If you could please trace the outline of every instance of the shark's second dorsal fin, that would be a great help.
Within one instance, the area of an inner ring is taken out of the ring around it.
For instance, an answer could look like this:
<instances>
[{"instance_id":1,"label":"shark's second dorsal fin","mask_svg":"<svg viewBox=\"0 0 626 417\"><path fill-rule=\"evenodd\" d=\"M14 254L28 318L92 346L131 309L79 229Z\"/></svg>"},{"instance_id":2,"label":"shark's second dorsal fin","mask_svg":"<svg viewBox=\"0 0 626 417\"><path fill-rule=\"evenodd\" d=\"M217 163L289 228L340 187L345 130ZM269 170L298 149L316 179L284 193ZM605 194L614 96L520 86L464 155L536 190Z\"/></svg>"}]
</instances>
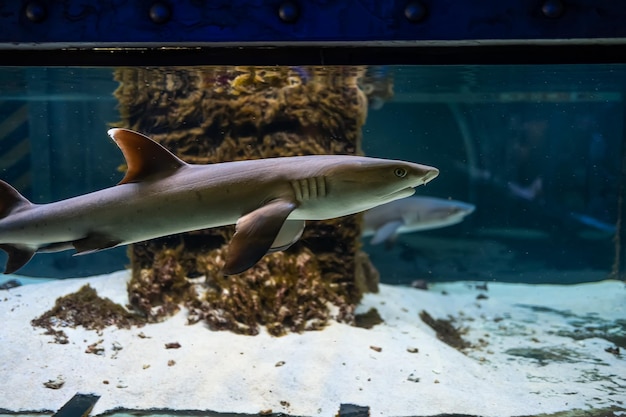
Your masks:
<instances>
[{"instance_id":1,"label":"shark's second dorsal fin","mask_svg":"<svg viewBox=\"0 0 626 417\"><path fill-rule=\"evenodd\" d=\"M119 128L115 128L108 131L109 136L113 139L120 148L126 160L128 168L126 174L119 184L139 182L152 178L157 178L169 175L187 164L181 160L161 145L144 135L128 129Z\"/></svg>"}]
</instances>

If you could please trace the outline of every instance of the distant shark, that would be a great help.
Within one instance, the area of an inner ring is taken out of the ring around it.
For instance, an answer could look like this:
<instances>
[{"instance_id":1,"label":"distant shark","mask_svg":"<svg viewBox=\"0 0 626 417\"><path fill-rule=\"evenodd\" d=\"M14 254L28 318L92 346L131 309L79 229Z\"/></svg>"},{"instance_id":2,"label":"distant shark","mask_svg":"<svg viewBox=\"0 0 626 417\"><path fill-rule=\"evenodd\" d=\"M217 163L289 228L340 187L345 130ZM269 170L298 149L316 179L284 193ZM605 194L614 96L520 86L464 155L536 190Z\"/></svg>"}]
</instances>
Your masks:
<instances>
[{"instance_id":1,"label":"distant shark","mask_svg":"<svg viewBox=\"0 0 626 417\"><path fill-rule=\"evenodd\" d=\"M8 184L0 180L0 248L9 254L5 273L13 273L27 263L36 252L56 252L74 248L79 255L168 235L200 229L236 224L236 231L230 243L223 273L228 274L240 273L255 265L266 253L286 249L298 240L302 233L305 220L322 220L357 213L394 200L412 195L415 187L427 183L439 174L437 168L408 162L355 156L324 155L272 158L201 165L188 165L155 141L133 130L115 128L107 132L123 152L128 168L126 175L118 185L91 193L48 204L33 204Z\"/></svg>"},{"instance_id":2,"label":"distant shark","mask_svg":"<svg viewBox=\"0 0 626 417\"><path fill-rule=\"evenodd\" d=\"M475 205L459 201L428 197L416 196L395 200L368 210L364 214L363 236L373 236L370 243L374 245L387 241L393 241L399 233L407 233L444 227L456 224L460 222L475 210Z\"/></svg>"}]
</instances>

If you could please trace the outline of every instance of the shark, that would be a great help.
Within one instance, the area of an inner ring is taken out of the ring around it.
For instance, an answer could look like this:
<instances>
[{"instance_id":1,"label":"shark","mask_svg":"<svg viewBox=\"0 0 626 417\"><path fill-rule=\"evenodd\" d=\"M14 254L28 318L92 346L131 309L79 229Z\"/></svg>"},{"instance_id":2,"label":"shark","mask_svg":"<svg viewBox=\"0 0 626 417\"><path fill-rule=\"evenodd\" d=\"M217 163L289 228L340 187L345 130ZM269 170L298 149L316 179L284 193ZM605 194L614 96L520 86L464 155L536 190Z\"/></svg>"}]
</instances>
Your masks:
<instances>
[{"instance_id":1,"label":"shark","mask_svg":"<svg viewBox=\"0 0 626 417\"><path fill-rule=\"evenodd\" d=\"M127 170L122 180L115 186L62 200L43 204L32 203L6 182L0 181L0 248L9 255L4 274L13 273L21 268L37 253L55 252L73 249L79 255L184 232L235 224L235 232L229 243L223 271L225 275L239 274L252 267L267 253L287 249L300 238L307 220L323 220L357 213L414 194L415 187L428 183L440 173L435 167L405 161L346 155L317 155L267 158L200 165L186 163L157 142L138 132L122 128L113 128L107 133L119 147L126 160Z\"/></svg>"},{"instance_id":2,"label":"shark","mask_svg":"<svg viewBox=\"0 0 626 417\"><path fill-rule=\"evenodd\" d=\"M475 210L475 206L469 203L453 200L422 196L415 196L406 198L394 200L388 203L374 207L366 211L363 216L363 226L362 237L373 236L370 242L373 245L379 244L385 241L393 241L401 233L408 233L445 227L460 223L467 216Z\"/></svg>"}]
</instances>

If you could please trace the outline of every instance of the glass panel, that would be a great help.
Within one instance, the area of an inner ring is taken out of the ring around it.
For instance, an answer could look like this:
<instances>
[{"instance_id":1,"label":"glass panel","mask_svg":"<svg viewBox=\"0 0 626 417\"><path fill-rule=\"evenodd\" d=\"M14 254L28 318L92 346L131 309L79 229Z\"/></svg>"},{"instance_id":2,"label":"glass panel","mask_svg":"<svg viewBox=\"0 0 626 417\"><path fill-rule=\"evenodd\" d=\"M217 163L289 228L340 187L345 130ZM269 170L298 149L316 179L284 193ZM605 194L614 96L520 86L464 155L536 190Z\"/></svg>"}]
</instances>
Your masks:
<instances>
[{"instance_id":1,"label":"glass panel","mask_svg":"<svg viewBox=\"0 0 626 417\"><path fill-rule=\"evenodd\" d=\"M451 414L514 416L569 412L573 415L604 415L626 411L626 312L624 230L626 65L498 66L70 68L0 68L0 178L7 183L0 188L0 250L0 259L12 273L0 280L1 352L0 375L6 387L0 394L0 415L56 412L78 392L100 395L91 414L260 415L418 416ZM188 163L206 166L189 168L148 140L122 130L111 133L128 158L106 136L111 127L130 128L150 136ZM295 155L364 155L373 159L290 159ZM218 163L261 159L260 163Z\"/></svg>"}]
</instances>

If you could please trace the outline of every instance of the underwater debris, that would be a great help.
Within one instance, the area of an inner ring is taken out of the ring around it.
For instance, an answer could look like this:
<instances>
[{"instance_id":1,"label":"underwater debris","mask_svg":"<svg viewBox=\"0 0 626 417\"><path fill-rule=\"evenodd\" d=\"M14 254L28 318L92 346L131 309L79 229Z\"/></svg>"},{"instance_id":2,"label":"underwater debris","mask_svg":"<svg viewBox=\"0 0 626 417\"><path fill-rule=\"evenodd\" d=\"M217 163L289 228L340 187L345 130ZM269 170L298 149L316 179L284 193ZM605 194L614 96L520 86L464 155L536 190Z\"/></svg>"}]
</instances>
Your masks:
<instances>
[{"instance_id":1,"label":"underwater debris","mask_svg":"<svg viewBox=\"0 0 626 417\"><path fill-rule=\"evenodd\" d=\"M464 349L471 347L471 344L462 338L464 331L458 329L452 325L452 320L434 319L430 314L423 310L419 314L421 320L435 331L438 339L456 349L461 351Z\"/></svg>"},{"instance_id":2,"label":"underwater debris","mask_svg":"<svg viewBox=\"0 0 626 417\"><path fill-rule=\"evenodd\" d=\"M101 339L96 342L91 344L86 348L85 353L99 355L103 356L104 355L105 347L101 345L104 341L105 340Z\"/></svg>"},{"instance_id":3,"label":"underwater debris","mask_svg":"<svg viewBox=\"0 0 626 417\"><path fill-rule=\"evenodd\" d=\"M31 321L31 326L46 328L46 333L55 335L53 327L72 327L81 326L89 330L101 330L106 327L114 325L120 328L129 328L133 325L143 324L143 320L107 298L102 298L98 296L96 291L87 283L76 292L64 296L57 299L53 308Z\"/></svg>"},{"instance_id":4,"label":"underwater debris","mask_svg":"<svg viewBox=\"0 0 626 417\"><path fill-rule=\"evenodd\" d=\"M620 348L618 347L607 347L606 349L605 347L605 352L611 353L612 354L616 356L620 356Z\"/></svg>"},{"instance_id":5,"label":"underwater debris","mask_svg":"<svg viewBox=\"0 0 626 417\"><path fill-rule=\"evenodd\" d=\"M165 343L165 349L177 349L181 348L181 347L180 343L176 342L172 342L168 343Z\"/></svg>"},{"instance_id":6,"label":"underwater debris","mask_svg":"<svg viewBox=\"0 0 626 417\"><path fill-rule=\"evenodd\" d=\"M382 352L382 347L371 345L369 347L370 349L375 351L376 352Z\"/></svg>"},{"instance_id":7,"label":"underwater debris","mask_svg":"<svg viewBox=\"0 0 626 417\"><path fill-rule=\"evenodd\" d=\"M123 346L119 343L120 342L114 341L111 346L113 353L111 356L111 359L116 359L120 351L123 350Z\"/></svg>"},{"instance_id":8,"label":"underwater debris","mask_svg":"<svg viewBox=\"0 0 626 417\"><path fill-rule=\"evenodd\" d=\"M62 375L58 375L57 378L48 381L43 383L44 387L51 389L58 389L62 388L65 383L65 379Z\"/></svg>"},{"instance_id":9,"label":"underwater debris","mask_svg":"<svg viewBox=\"0 0 626 417\"><path fill-rule=\"evenodd\" d=\"M167 365L170 367L175 365L176 364L175 360L168 360Z\"/></svg>"},{"instance_id":10,"label":"underwater debris","mask_svg":"<svg viewBox=\"0 0 626 417\"><path fill-rule=\"evenodd\" d=\"M383 323L384 321L378 312L376 308L371 308L365 313L355 315L355 326L361 328L370 329L379 324Z\"/></svg>"},{"instance_id":11,"label":"underwater debris","mask_svg":"<svg viewBox=\"0 0 626 417\"><path fill-rule=\"evenodd\" d=\"M410 373L408 377L407 378L408 381L418 383L416 382L420 382L421 378L417 376L413 373Z\"/></svg>"}]
</instances>

